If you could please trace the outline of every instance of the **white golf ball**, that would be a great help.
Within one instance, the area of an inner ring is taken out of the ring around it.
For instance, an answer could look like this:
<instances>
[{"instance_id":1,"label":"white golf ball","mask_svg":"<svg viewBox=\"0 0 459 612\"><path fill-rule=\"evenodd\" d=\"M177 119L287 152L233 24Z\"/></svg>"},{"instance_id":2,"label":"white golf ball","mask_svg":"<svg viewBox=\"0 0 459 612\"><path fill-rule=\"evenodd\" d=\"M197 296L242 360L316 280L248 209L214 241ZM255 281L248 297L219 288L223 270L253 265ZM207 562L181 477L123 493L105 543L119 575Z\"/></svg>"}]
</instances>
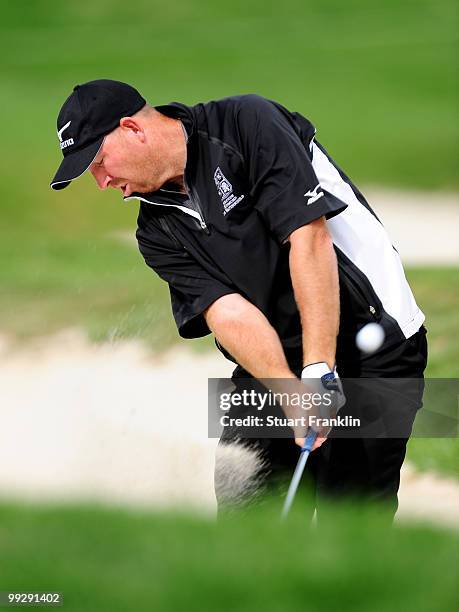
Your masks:
<instances>
[{"instance_id":1,"label":"white golf ball","mask_svg":"<svg viewBox=\"0 0 459 612\"><path fill-rule=\"evenodd\" d=\"M369 323L360 329L356 335L356 346L363 352L368 353L372 353L379 349L384 342L385 334L382 326L376 323Z\"/></svg>"}]
</instances>

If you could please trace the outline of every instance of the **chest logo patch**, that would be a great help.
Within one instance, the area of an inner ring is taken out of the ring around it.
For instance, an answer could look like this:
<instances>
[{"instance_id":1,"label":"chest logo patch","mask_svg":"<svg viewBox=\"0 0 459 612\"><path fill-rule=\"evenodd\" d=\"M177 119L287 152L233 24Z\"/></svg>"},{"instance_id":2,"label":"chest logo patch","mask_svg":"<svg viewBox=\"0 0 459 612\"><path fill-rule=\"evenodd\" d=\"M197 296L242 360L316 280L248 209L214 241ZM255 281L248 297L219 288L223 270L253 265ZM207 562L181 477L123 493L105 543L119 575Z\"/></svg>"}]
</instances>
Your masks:
<instances>
[{"instance_id":1,"label":"chest logo patch","mask_svg":"<svg viewBox=\"0 0 459 612\"><path fill-rule=\"evenodd\" d=\"M241 201L244 197L244 195L238 196L234 195L233 188L231 183L224 175L220 168L221 167L217 167L214 174L214 181L217 188L218 195L219 195L222 201L223 207L223 214L225 215Z\"/></svg>"}]
</instances>

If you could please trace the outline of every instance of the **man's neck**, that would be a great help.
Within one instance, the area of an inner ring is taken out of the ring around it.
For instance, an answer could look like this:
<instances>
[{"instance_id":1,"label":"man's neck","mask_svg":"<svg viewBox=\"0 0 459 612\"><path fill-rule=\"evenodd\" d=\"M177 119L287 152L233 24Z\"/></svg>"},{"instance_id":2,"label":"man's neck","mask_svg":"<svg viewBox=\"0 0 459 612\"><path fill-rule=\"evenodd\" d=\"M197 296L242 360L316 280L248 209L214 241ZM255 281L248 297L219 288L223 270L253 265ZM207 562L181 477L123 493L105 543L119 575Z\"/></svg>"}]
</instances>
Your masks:
<instances>
[{"instance_id":1,"label":"man's neck","mask_svg":"<svg viewBox=\"0 0 459 612\"><path fill-rule=\"evenodd\" d=\"M184 173L182 173L172 178L166 182L182 193L187 193L184 181ZM185 164L186 166L187 152L188 134L184 125L182 121L177 120L181 128L183 135L184 139L185 155Z\"/></svg>"}]
</instances>

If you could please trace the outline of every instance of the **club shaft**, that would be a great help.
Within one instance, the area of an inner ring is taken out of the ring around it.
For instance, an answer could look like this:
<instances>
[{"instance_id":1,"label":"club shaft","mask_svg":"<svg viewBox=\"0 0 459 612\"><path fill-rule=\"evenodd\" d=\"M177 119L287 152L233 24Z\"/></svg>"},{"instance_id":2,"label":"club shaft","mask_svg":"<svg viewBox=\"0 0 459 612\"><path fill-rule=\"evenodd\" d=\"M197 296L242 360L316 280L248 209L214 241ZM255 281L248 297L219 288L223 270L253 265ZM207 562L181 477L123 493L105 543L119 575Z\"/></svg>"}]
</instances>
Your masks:
<instances>
[{"instance_id":1,"label":"club shaft","mask_svg":"<svg viewBox=\"0 0 459 612\"><path fill-rule=\"evenodd\" d=\"M306 439L289 486L289 487L282 511L282 519L286 518L293 503L307 460L317 436L316 432L310 431Z\"/></svg>"}]
</instances>

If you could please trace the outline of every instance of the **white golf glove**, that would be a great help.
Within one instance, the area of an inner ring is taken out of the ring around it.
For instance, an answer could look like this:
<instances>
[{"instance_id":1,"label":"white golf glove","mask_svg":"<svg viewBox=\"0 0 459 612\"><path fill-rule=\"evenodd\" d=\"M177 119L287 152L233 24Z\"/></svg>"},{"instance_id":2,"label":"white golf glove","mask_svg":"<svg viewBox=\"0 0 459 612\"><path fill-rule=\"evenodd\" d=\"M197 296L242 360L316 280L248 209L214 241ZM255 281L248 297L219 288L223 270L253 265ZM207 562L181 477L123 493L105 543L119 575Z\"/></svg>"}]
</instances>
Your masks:
<instances>
[{"instance_id":1,"label":"white golf glove","mask_svg":"<svg viewBox=\"0 0 459 612\"><path fill-rule=\"evenodd\" d=\"M302 371L301 380L316 392L328 397L322 403L318 411L318 416L325 418L331 418L335 417L346 401L343 391L343 387L335 366L332 372L326 362L319 362L305 366ZM324 436L324 430L319 427L320 435ZM328 428L326 435L331 428Z\"/></svg>"}]
</instances>

